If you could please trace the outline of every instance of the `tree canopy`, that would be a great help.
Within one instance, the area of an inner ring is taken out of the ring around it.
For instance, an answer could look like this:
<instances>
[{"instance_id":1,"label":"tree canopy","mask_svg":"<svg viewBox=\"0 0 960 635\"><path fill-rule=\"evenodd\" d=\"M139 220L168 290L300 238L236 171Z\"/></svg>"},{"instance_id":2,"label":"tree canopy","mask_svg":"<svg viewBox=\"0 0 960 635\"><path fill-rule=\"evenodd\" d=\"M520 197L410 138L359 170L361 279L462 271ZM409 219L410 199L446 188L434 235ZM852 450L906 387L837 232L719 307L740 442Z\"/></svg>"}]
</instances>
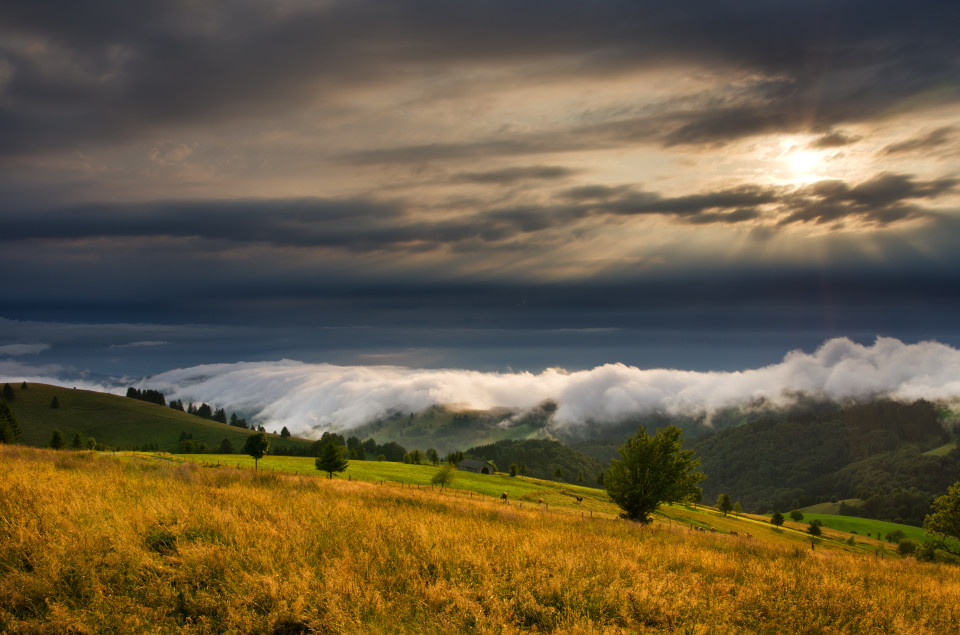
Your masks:
<instances>
[{"instance_id":1,"label":"tree canopy","mask_svg":"<svg viewBox=\"0 0 960 635\"><path fill-rule=\"evenodd\" d=\"M258 460L266 454L269 448L270 442L264 432L257 432L259 433L250 434L247 438L244 445L243 451L255 459L255 470L258 465Z\"/></svg>"},{"instance_id":2,"label":"tree canopy","mask_svg":"<svg viewBox=\"0 0 960 635\"><path fill-rule=\"evenodd\" d=\"M925 517L923 527L929 532L938 538L939 547L956 555L960 555L960 481L948 489L947 493L936 499L933 503L930 514Z\"/></svg>"},{"instance_id":3,"label":"tree canopy","mask_svg":"<svg viewBox=\"0 0 960 635\"><path fill-rule=\"evenodd\" d=\"M650 514L663 503L679 502L689 495L705 475L695 470L700 463L692 450L683 450L682 432L678 427L670 426L660 430L652 437L642 428L619 448L620 460L613 460L605 474L604 486L613 501L623 509L625 517L646 522Z\"/></svg>"}]
</instances>

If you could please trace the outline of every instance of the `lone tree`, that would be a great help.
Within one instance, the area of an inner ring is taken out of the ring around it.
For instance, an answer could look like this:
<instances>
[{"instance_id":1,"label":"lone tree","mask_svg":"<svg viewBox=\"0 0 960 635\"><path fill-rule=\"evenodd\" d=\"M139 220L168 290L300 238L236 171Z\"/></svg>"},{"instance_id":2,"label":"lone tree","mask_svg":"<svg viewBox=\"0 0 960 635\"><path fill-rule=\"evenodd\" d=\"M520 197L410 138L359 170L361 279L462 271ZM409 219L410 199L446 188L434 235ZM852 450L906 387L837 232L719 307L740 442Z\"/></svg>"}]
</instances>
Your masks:
<instances>
[{"instance_id":1,"label":"lone tree","mask_svg":"<svg viewBox=\"0 0 960 635\"><path fill-rule=\"evenodd\" d=\"M283 427L280 433L281 438L288 438L292 435L291 434L286 426L283 426Z\"/></svg>"},{"instance_id":2,"label":"lone tree","mask_svg":"<svg viewBox=\"0 0 960 635\"><path fill-rule=\"evenodd\" d=\"M451 465L447 464L439 468L439 470L431 477L431 483L442 487L449 487L455 476L456 470Z\"/></svg>"},{"instance_id":3,"label":"lone tree","mask_svg":"<svg viewBox=\"0 0 960 635\"><path fill-rule=\"evenodd\" d=\"M674 425L661 429L652 437L642 428L619 449L621 459L612 461L604 479L604 486L613 501L623 509L625 517L646 523L650 514L663 503L679 502L688 496L705 476L696 470L700 462L692 450L683 450L682 431Z\"/></svg>"},{"instance_id":4,"label":"lone tree","mask_svg":"<svg viewBox=\"0 0 960 635\"><path fill-rule=\"evenodd\" d=\"M780 511L776 511L772 516L770 522L774 525L778 527L782 526L785 519L783 515Z\"/></svg>"},{"instance_id":5,"label":"lone tree","mask_svg":"<svg viewBox=\"0 0 960 635\"><path fill-rule=\"evenodd\" d=\"M332 480L333 472L341 472L346 470L349 465L348 459L346 457L346 447L335 443L326 443L321 451L320 455L316 458L315 463L316 469L327 473Z\"/></svg>"},{"instance_id":6,"label":"lone tree","mask_svg":"<svg viewBox=\"0 0 960 635\"><path fill-rule=\"evenodd\" d=\"M818 537L822 534L822 530L820 524L815 523L811 522L806 529L807 533L808 533L813 537Z\"/></svg>"},{"instance_id":7,"label":"lone tree","mask_svg":"<svg viewBox=\"0 0 960 635\"><path fill-rule=\"evenodd\" d=\"M931 513L924 518L923 528L933 535L937 543L937 547L955 555L960 555L960 482L957 482L948 489L947 493L935 500L931 507Z\"/></svg>"},{"instance_id":8,"label":"lone tree","mask_svg":"<svg viewBox=\"0 0 960 635\"><path fill-rule=\"evenodd\" d=\"M61 450L64 446L64 440L62 434L58 429L54 429L52 433L50 443L50 447L56 450Z\"/></svg>"},{"instance_id":9,"label":"lone tree","mask_svg":"<svg viewBox=\"0 0 960 635\"><path fill-rule=\"evenodd\" d=\"M803 513L796 509L795 509L790 512L790 518L794 521L798 522L802 520L803 518Z\"/></svg>"},{"instance_id":10,"label":"lone tree","mask_svg":"<svg viewBox=\"0 0 960 635\"><path fill-rule=\"evenodd\" d=\"M734 506L729 495L725 493L721 493L718 497L716 502L716 506L722 513L725 516L734 509Z\"/></svg>"},{"instance_id":11,"label":"lone tree","mask_svg":"<svg viewBox=\"0 0 960 635\"><path fill-rule=\"evenodd\" d=\"M52 409L58 409L60 406L58 399L55 395L51 400L50 407Z\"/></svg>"},{"instance_id":12,"label":"lone tree","mask_svg":"<svg viewBox=\"0 0 960 635\"><path fill-rule=\"evenodd\" d=\"M258 469L258 461L267 453L270 444L269 440L264 432L258 432L248 436L243 447L244 452L255 459L255 469Z\"/></svg>"},{"instance_id":13,"label":"lone tree","mask_svg":"<svg viewBox=\"0 0 960 635\"><path fill-rule=\"evenodd\" d=\"M9 383L5 383L2 390L2 395L5 400L9 401L13 401L15 398L15 394L12 388Z\"/></svg>"}]
</instances>

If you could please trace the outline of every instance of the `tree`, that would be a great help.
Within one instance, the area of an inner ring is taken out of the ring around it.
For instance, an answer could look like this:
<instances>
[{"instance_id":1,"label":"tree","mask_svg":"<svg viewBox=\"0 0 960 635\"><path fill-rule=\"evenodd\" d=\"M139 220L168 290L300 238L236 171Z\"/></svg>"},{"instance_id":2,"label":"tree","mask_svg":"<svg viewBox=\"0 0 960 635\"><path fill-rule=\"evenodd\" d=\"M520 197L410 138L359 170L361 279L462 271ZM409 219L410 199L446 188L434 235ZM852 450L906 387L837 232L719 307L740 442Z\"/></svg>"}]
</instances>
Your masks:
<instances>
[{"instance_id":1,"label":"tree","mask_svg":"<svg viewBox=\"0 0 960 635\"><path fill-rule=\"evenodd\" d=\"M97 445L94 437L88 437L86 443L86 445L87 449L92 451L96 449Z\"/></svg>"},{"instance_id":2,"label":"tree","mask_svg":"<svg viewBox=\"0 0 960 635\"><path fill-rule=\"evenodd\" d=\"M248 436L245 442L243 450L245 454L249 455L255 459L255 469L258 469L258 462L268 451L270 443L265 433L261 431Z\"/></svg>"},{"instance_id":3,"label":"tree","mask_svg":"<svg viewBox=\"0 0 960 635\"><path fill-rule=\"evenodd\" d=\"M212 417L213 420L222 423L227 424L227 416L224 408L218 408L214 413Z\"/></svg>"},{"instance_id":4,"label":"tree","mask_svg":"<svg viewBox=\"0 0 960 635\"><path fill-rule=\"evenodd\" d=\"M50 406L51 409L59 409L60 405L57 397L55 396L54 396L51 401Z\"/></svg>"},{"instance_id":5,"label":"tree","mask_svg":"<svg viewBox=\"0 0 960 635\"><path fill-rule=\"evenodd\" d=\"M315 460L315 466L317 470L327 472L331 480L334 472L341 472L347 469L349 465L346 455L346 447L335 443L327 443L323 448L319 456Z\"/></svg>"},{"instance_id":6,"label":"tree","mask_svg":"<svg viewBox=\"0 0 960 635\"><path fill-rule=\"evenodd\" d=\"M553 476L558 479L562 479L564 477L564 473L560 467L559 468L558 466L554 472Z\"/></svg>"},{"instance_id":7,"label":"tree","mask_svg":"<svg viewBox=\"0 0 960 635\"><path fill-rule=\"evenodd\" d=\"M0 400L0 443L16 443L20 440L21 430L18 421L12 410L5 400Z\"/></svg>"},{"instance_id":8,"label":"tree","mask_svg":"<svg viewBox=\"0 0 960 635\"><path fill-rule=\"evenodd\" d=\"M733 512L734 510L735 515L739 516L742 512L742 508L741 503L738 501L734 503Z\"/></svg>"},{"instance_id":9,"label":"tree","mask_svg":"<svg viewBox=\"0 0 960 635\"><path fill-rule=\"evenodd\" d=\"M447 464L453 466L457 466L460 462L464 460L464 453L458 449L447 454L446 459Z\"/></svg>"},{"instance_id":10,"label":"tree","mask_svg":"<svg viewBox=\"0 0 960 635\"><path fill-rule=\"evenodd\" d=\"M54 429L52 433L50 443L50 447L56 450L61 450L64 446L64 440L62 434L58 429Z\"/></svg>"},{"instance_id":11,"label":"tree","mask_svg":"<svg viewBox=\"0 0 960 635\"><path fill-rule=\"evenodd\" d=\"M802 520L803 518L803 514L799 510L795 509L790 512L790 518L794 521L798 522Z\"/></svg>"},{"instance_id":12,"label":"tree","mask_svg":"<svg viewBox=\"0 0 960 635\"><path fill-rule=\"evenodd\" d=\"M733 504L728 494L722 492L718 497L716 502L716 506L722 513L725 516L734 509Z\"/></svg>"},{"instance_id":13,"label":"tree","mask_svg":"<svg viewBox=\"0 0 960 635\"><path fill-rule=\"evenodd\" d=\"M435 466L439 464L440 458L439 454L435 448L429 448L426 450L425 457L430 463Z\"/></svg>"},{"instance_id":14,"label":"tree","mask_svg":"<svg viewBox=\"0 0 960 635\"><path fill-rule=\"evenodd\" d=\"M613 501L623 509L625 516L645 523L651 514L663 503L679 502L685 498L705 476L696 470L700 462L692 450L682 450L682 431L674 425L658 430L653 438L641 427L636 435L629 438L619 449L621 459L612 461L604 479L604 486Z\"/></svg>"},{"instance_id":15,"label":"tree","mask_svg":"<svg viewBox=\"0 0 960 635\"><path fill-rule=\"evenodd\" d=\"M2 390L2 395L5 400L9 401L13 401L15 398L15 394L12 388L9 383L5 383Z\"/></svg>"},{"instance_id":16,"label":"tree","mask_svg":"<svg viewBox=\"0 0 960 635\"><path fill-rule=\"evenodd\" d=\"M578 473L577 481L578 483L582 483L584 482L584 478L582 470L579 470Z\"/></svg>"},{"instance_id":17,"label":"tree","mask_svg":"<svg viewBox=\"0 0 960 635\"><path fill-rule=\"evenodd\" d=\"M224 438L221 442L219 449L219 454L233 454L234 450L233 446L229 438Z\"/></svg>"},{"instance_id":18,"label":"tree","mask_svg":"<svg viewBox=\"0 0 960 635\"><path fill-rule=\"evenodd\" d=\"M440 485L441 487L447 487L452 483L456 473L456 471L451 465L445 464L432 476L431 483L435 485Z\"/></svg>"},{"instance_id":19,"label":"tree","mask_svg":"<svg viewBox=\"0 0 960 635\"><path fill-rule=\"evenodd\" d=\"M808 533L813 537L818 537L822 534L822 530L820 525L813 522L811 522L806 529L807 533Z\"/></svg>"},{"instance_id":20,"label":"tree","mask_svg":"<svg viewBox=\"0 0 960 635\"><path fill-rule=\"evenodd\" d=\"M526 464L525 462L521 462L518 467L518 473L521 475L525 475L528 473L528 469Z\"/></svg>"},{"instance_id":21,"label":"tree","mask_svg":"<svg viewBox=\"0 0 960 635\"><path fill-rule=\"evenodd\" d=\"M82 435L78 431L74 436L71 443L71 447L78 450L83 448L84 444Z\"/></svg>"},{"instance_id":22,"label":"tree","mask_svg":"<svg viewBox=\"0 0 960 635\"><path fill-rule=\"evenodd\" d=\"M198 416L209 419L213 417L213 412L211 406L203 402L197 409L195 413Z\"/></svg>"},{"instance_id":23,"label":"tree","mask_svg":"<svg viewBox=\"0 0 960 635\"><path fill-rule=\"evenodd\" d=\"M21 390L27 390L28 388L28 386L26 382L24 380L21 385Z\"/></svg>"},{"instance_id":24,"label":"tree","mask_svg":"<svg viewBox=\"0 0 960 635\"><path fill-rule=\"evenodd\" d=\"M785 519L783 515L780 511L776 511L772 516L770 522L774 525L778 527L782 526Z\"/></svg>"},{"instance_id":25,"label":"tree","mask_svg":"<svg viewBox=\"0 0 960 635\"><path fill-rule=\"evenodd\" d=\"M937 547L955 555L960 555L960 482L957 482L948 489L947 493L933 501L930 514L925 517L923 524L924 529L933 537Z\"/></svg>"},{"instance_id":26,"label":"tree","mask_svg":"<svg viewBox=\"0 0 960 635\"><path fill-rule=\"evenodd\" d=\"M515 463L511 463L508 469L510 477L516 477L518 474L518 465Z\"/></svg>"},{"instance_id":27,"label":"tree","mask_svg":"<svg viewBox=\"0 0 960 635\"><path fill-rule=\"evenodd\" d=\"M286 426L284 426L281 430L280 434L281 438L288 438L292 435L291 434Z\"/></svg>"}]
</instances>

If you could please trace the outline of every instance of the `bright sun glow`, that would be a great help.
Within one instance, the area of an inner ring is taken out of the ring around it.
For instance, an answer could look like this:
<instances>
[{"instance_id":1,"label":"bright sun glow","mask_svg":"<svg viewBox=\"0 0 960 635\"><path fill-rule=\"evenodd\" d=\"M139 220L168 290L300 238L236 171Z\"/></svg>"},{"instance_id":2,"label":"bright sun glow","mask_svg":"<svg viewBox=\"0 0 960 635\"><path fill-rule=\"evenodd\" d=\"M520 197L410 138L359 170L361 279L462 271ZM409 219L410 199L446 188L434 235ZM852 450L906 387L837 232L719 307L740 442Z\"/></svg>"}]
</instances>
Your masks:
<instances>
[{"instance_id":1,"label":"bright sun glow","mask_svg":"<svg viewBox=\"0 0 960 635\"><path fill-rule=\"evenodd\" d=\"M806 176L815 171L819 165L820 159L818 153L810 151L799 150L790 153L789 158L789 162L791 170L796 176Z\"/></svg>"}]
</instances>

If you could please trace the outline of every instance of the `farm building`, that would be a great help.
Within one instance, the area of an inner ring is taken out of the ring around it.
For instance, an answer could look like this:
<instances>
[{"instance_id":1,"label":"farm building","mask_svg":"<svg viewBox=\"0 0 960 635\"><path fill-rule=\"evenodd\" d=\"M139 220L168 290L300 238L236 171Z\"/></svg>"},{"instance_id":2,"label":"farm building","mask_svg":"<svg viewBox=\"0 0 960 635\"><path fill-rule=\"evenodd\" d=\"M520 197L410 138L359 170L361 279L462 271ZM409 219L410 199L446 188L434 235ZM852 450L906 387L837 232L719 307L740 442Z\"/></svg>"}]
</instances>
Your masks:
<instances>
[{"instance_id":1,"label":"farm building","mask_svg":"<svg viewBox=\"0 0 960 635\"><path fill-rule=\"evenodd\" d=\"M471 459L463 459L457 466L458 470L484 474L492 474L496 471L494 466L491 463L483 461Z\"/></svg>"}]
</instances>

